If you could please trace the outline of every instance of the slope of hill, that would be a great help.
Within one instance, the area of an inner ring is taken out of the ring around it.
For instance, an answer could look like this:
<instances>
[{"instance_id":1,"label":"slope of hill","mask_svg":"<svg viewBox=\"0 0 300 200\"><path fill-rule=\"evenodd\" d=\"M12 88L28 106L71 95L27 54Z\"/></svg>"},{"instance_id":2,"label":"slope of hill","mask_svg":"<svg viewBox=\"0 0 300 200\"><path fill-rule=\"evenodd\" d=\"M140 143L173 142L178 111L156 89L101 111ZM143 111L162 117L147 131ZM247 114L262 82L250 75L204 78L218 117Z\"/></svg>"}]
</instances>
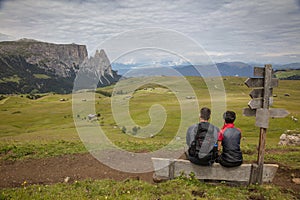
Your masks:
<instances>
[{"instance_id":1,"label":"slope of hill","mask_svg":"<svg viewBox=\"0 0 300 200\"><path fill-rule=\"evenodd\" d=\"M290 64L278 65L272 67L277 70L281 70L296 69L300 69L300 63L288 63Z\"/></svg>"},{"instance_id":2,"label":"slope of hill","mask_svg":"<svg viewBox=\"0 0 300 200\"><path fill-rule=\"evenodd\" d=\"M43 92L50 92L65 93L71 91L72 87L72 79L56 76L52 73L36 65L27 62L23 56L19 55L0 55L0 70L1 74L0 81L0 93L4 94L17 93Z\"/></svg>"},{"instance_id":3,"label":"slope of hill","mask_svg":"<svg viewBox=\"0 0 300 200\"><path fill-rule=\"evenodd\" d=\"M286 70L278 70L275 72L275 76L280 79L285 80L300 80L300 69L296 69L292 70L293 69L288 69Z\"/></svg>"}]
</instances>

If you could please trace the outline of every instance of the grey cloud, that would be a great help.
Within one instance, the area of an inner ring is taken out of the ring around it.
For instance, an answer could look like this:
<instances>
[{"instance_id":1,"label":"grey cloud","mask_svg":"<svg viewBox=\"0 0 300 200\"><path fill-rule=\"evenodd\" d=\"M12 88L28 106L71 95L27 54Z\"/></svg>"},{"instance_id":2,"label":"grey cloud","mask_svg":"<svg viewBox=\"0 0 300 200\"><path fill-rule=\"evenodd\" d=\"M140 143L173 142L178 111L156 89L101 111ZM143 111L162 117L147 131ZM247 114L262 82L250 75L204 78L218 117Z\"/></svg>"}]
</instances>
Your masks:
<instances>
[{"instance_id":1,"label":"grey cloud","mask_svg":"<svg viewBox=\"0 0 300 200\"><path fill-rule=\"evenodd\" d=\"M58 1L38 1L33 0L21 1L6 1L0 0L0 22L1 32L18 37L32 37L36 39L65 43L74 42L87 44L89 49L93 49L104 40L124 31L147 27L160 27L179 31L194 39L211 52L240 52L252 58L256 56L255 52L285 51L292 48L295 52L300 52L299 37L300 33L299 8L300 2L293 0L283 1L279 0L251 1L214 1L206 0L196 1L192 0L186 1L180 0L174 1L168 0L156 2L130 0L124 1L119 0L105 1L80 0ZM221 58L228 59L230 55L232 59L242 59L241 55L233 55L225 54Z\"/></svg>"},{"instance_id":2,"label":"grey cloud","mask_svg":"<svg viewBox=\"0 0 300 200\"><path fill-rule=\"evenodd\" d=\"M295 0L296 3L300 10L300 0Z\"/></svg>"},{"instance_id":3,"label":"grey cloud","mask_svg":"<svg viewBox=\"0 0 300 200\"><path fill-rule=\"evenodd\" d=\"M17 39L12 36L8 35L7 35L3 33L0 33L0 41L6 41L15 40Z\"/></svg>"},{"instance_id":4,"label":"grey cloud","mask_svg":"<svg viewBox=\"0 0 300 200\"><path fill-rule=\"evenodd\" d=\"M0 10L5 2L6 1L8 0L0 0Z\"/></svg>"}]
</instances>

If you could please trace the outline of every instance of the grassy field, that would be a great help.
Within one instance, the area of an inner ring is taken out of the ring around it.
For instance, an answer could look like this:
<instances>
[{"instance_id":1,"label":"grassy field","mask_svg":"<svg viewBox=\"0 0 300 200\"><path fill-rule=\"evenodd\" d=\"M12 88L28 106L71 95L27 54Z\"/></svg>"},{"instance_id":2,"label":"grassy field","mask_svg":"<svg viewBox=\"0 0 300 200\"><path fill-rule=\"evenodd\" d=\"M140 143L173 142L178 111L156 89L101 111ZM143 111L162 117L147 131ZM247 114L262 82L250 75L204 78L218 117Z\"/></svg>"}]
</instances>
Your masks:
<instances>
[{"instance_id":1,"label":"grassy field","mask_svg":"<svg viewBox=\"0 0 300 200\"><path fill-rule=\"evenodd\" d=\"M36 159L66 154L83 153L87 152L76 131L73 118L84 122L88 121L86 113L75 113L74 118L72 111L72 95L48 94L36 100L30 100L24 95L7 96L0 101L0 160L15 160L32 158ZM113 199L123 197L120 199L144 199L142 195L151 195L149 199L156 199L162 197L161 199L171 199L172 192L179 183L183 188L178 190L177 199L205 198L210 199L231 199L238 189L242 199L249 199L251 195L254 195L252 199L259 199L254 197L262 195L267 199L292 199L289 195L278 192L278 188L269 186L251 186L254 188L232 188L225 186L209 186L182 178L164 184L154 185L133 181L116 183L112 181L86 181L69 184L59 184L51 186L31 186L24 188L2 190L1 197L16 199L21 196L28 200L32 194L37 198L45 197L44 199L56 198L61 199L83 199L103 197L98 199ZM135 152L145 152L159 149L169 143L174 137L179 126L181 114L180 106L175 94L167 88L155 85L146 85L137 90L130 99L130 115L138 126L146 126L150 121L148 111L153 104L161 104L166 111L167 119L163 129L153 137L144 139L135 137L133 127L125 127L127 134L124 134L124 127L117 125L112 115L111 106L111 94L114 86L99 89L95 96L95 102L96 112L100 114L98 121L89 123L99 123L108 138L121 148ZM279 87L274 89L274 108L284 108L290 112L289 117L278 119L270 119L270 125L267 136L265 161L269 163L279 163L293 169L300 169L300 147L283 147L278 145L280 135L287 130L295 130L300 131L300 122L292 121L291 116L300 117L299 101L300 97L300 81L279 81ZM242 110L250 100L249 94L251 90L244 85L245 78L227 77L223 79L225 85L227 110L234 110L237 114L236 126L242 129L243 140L241 145L244 155L245 162L251 162L256 161L259 130L255 125L255 118L242 116ZM187 77L194 90L200 106L211 106L210 96L205 83L200 77ZM204 188L202 194L194 194L193 189L199 185ZM191 116L190 124L197 123L197 116ZM186 101L194 101L194 99L188 99ZM108 185L115 185L109 189ZM223 113L213 113L217 115ZM181 138L183 142L186 138Z\"/></svg>"},{"instance_id":2,"label":"grassy field","mask_svg":"<svg viewBox=\"0 0 300 200\"><path fill-rule=\"evenodd\" d=\"M170 181L158 184L151 184L146 182L134 180L117 181L109 180L93 181L89 180L76 182L72 184L67 184L61 183L49 186L36 185L32 186L27 186L24 184L23 188L5 189L0 194L0 199L20 199L24 200L39 199L49 200L56 199L70 199L74 200L95 199L129 199L159 199L163 200L178 199L216 199L220 200L237 199L243 200L254 199L269 199L276 200L295 199L294 195L287 193L283 193L276 187L270 185L258 186L257 185L234 187L227 186L223 184L214 185L202 183L190 176L186 177L183 176Z\"/></svg>"},{"instance_id":3,"label":"grassy field","mask_svg":"<svg viewBox=\"0 0 300 200\"><path fill-rule=\"evenodd\" d=\"M300 70L287 70L285 71L279 71L275 73L275 76L278 78L285 79L292 76L300 76Z\"/></svg>"},{"instance_id":4,"label":"grassy field","mask_svg":"<svg viewBox=\"0 0 300 200\"><path fill-rule=\"evenodd\" d=\"M76 153L81 153L86 151L76 131L73 118L72 107L72 95L49 94L36 100L30 100L24 95L8 96L4 99L0 101L0 141L1 159L22 159L27 157L40 158L59 154ZM157 149L165 145L174 138L179 125L181 112L180 107L175 95L166 88L158 87L153 90L146 90L142 88L136 91L130 101L130 115L138 126L146 126L150 121L148 113L150 107L154 104L160 104L165 108L167 115L167 119L164 127L155 137L143 139L132 136L132 127L125 127L128 134L122 134L122 127L117 127L111 112L111 104L110 97L97 93L95 95L95 105L97 113L101 114L98 122L109 138L116 144L122 148L133 151L151 151ZM254 126L255 122L255 117L246 117L242 115L242 110L247 104L250 99L248 93L252 90L248 88L243 84L245 79L232 77L224 79L226 94L227 109L235 111L237 114L236 126L242 129L243 137L242 146L244 150L252 155L246 155L246 160L252 160L258 142L259 128ZM300 81L280 81L278 88L275 88L273 92L278 97L274 97L274 108L286 108L291 113L288 117L280 119L270 119L270 127L267 134L267 149L280 148L289 148L287 147L278 147L279 138L282 133L287 130L295 130L300 128L300 124L292 120L290 116L300 117L300 109L298 105L300 94ZM193 87L198 99L200 107L205 106L211 106L210 97L208 93L206 84L203 80L196 77L189 77L188 79ZM111 93L114 86L100 89L102 92ZM80 120L87 121L87 115L75 114ZM192 120L189 124L197 123L197 116L191 116ZM58 148L58 153L48 153L57 151L51 148ZM284 96L287 92L291 96ZM298 162L294 164L300 166ZM185 132L180 134L184 136ZM69 148L73 146L76 148Z\"/></svg>"}]
</instances>

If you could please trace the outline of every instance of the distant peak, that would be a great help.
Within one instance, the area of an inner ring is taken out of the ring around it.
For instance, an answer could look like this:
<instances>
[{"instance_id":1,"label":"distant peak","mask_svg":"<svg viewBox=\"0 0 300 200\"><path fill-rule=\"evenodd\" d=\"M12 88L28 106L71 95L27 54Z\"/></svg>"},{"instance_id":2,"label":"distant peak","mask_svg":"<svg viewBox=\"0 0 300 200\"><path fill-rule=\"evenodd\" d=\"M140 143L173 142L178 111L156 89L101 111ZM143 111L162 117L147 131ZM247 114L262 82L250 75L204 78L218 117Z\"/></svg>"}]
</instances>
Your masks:
<instances>
[{"instance_id":1,"label":"distant peak","mask_svg":"<svg viewBox=\"0 0 300 200\"><path fill-rule=\"evenodd\" d=\"M96 50L94 58L95 57L107 57L107 56L104 50L102 48L99 52L99 50Z\"/></svg>"},{"instance_id":2,"label":"distant peak","mask_svg":"<svg viewBox=\"0 0 300 200\"><path fill-rule=\"evenodd\" d=\"M37 40L25 38L24 38L17 40L17 42L39 42Z\"/></svg>"}]
</instances>

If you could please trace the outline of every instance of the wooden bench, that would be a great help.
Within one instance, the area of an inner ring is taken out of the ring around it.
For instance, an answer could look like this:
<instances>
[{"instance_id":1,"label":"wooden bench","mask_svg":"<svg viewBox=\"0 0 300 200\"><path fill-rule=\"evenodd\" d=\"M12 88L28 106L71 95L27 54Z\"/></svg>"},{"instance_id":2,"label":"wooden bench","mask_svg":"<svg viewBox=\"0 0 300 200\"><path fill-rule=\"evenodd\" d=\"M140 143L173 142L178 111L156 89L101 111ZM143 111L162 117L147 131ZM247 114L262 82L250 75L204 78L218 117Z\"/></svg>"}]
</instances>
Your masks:
<instances>
[{"instance_id":1,"label":"wooden bench","mask_svg":"<svg viewBox=\"0 0 300 200\"><path fill-rule=\"evenodd\" d=\"M196 165L192 163L188 160L178 159L156 158L152 158L154 169L154 174L153 176L154 180L167 180L172 179L179 176L183 173L188 176L192 172L194 173L196 178L200 180L225 181L234 182L238 182L244 184L249 184L253 182L251 177L254 172L257 168L257 164L243 164L237 167L229 168L224 167L217 163L215 163L211 166L202 166ZM278 168L278 164L264 164L263 173L263 182L267 183L272 182Z\"/></svg>"}]
</instances>

